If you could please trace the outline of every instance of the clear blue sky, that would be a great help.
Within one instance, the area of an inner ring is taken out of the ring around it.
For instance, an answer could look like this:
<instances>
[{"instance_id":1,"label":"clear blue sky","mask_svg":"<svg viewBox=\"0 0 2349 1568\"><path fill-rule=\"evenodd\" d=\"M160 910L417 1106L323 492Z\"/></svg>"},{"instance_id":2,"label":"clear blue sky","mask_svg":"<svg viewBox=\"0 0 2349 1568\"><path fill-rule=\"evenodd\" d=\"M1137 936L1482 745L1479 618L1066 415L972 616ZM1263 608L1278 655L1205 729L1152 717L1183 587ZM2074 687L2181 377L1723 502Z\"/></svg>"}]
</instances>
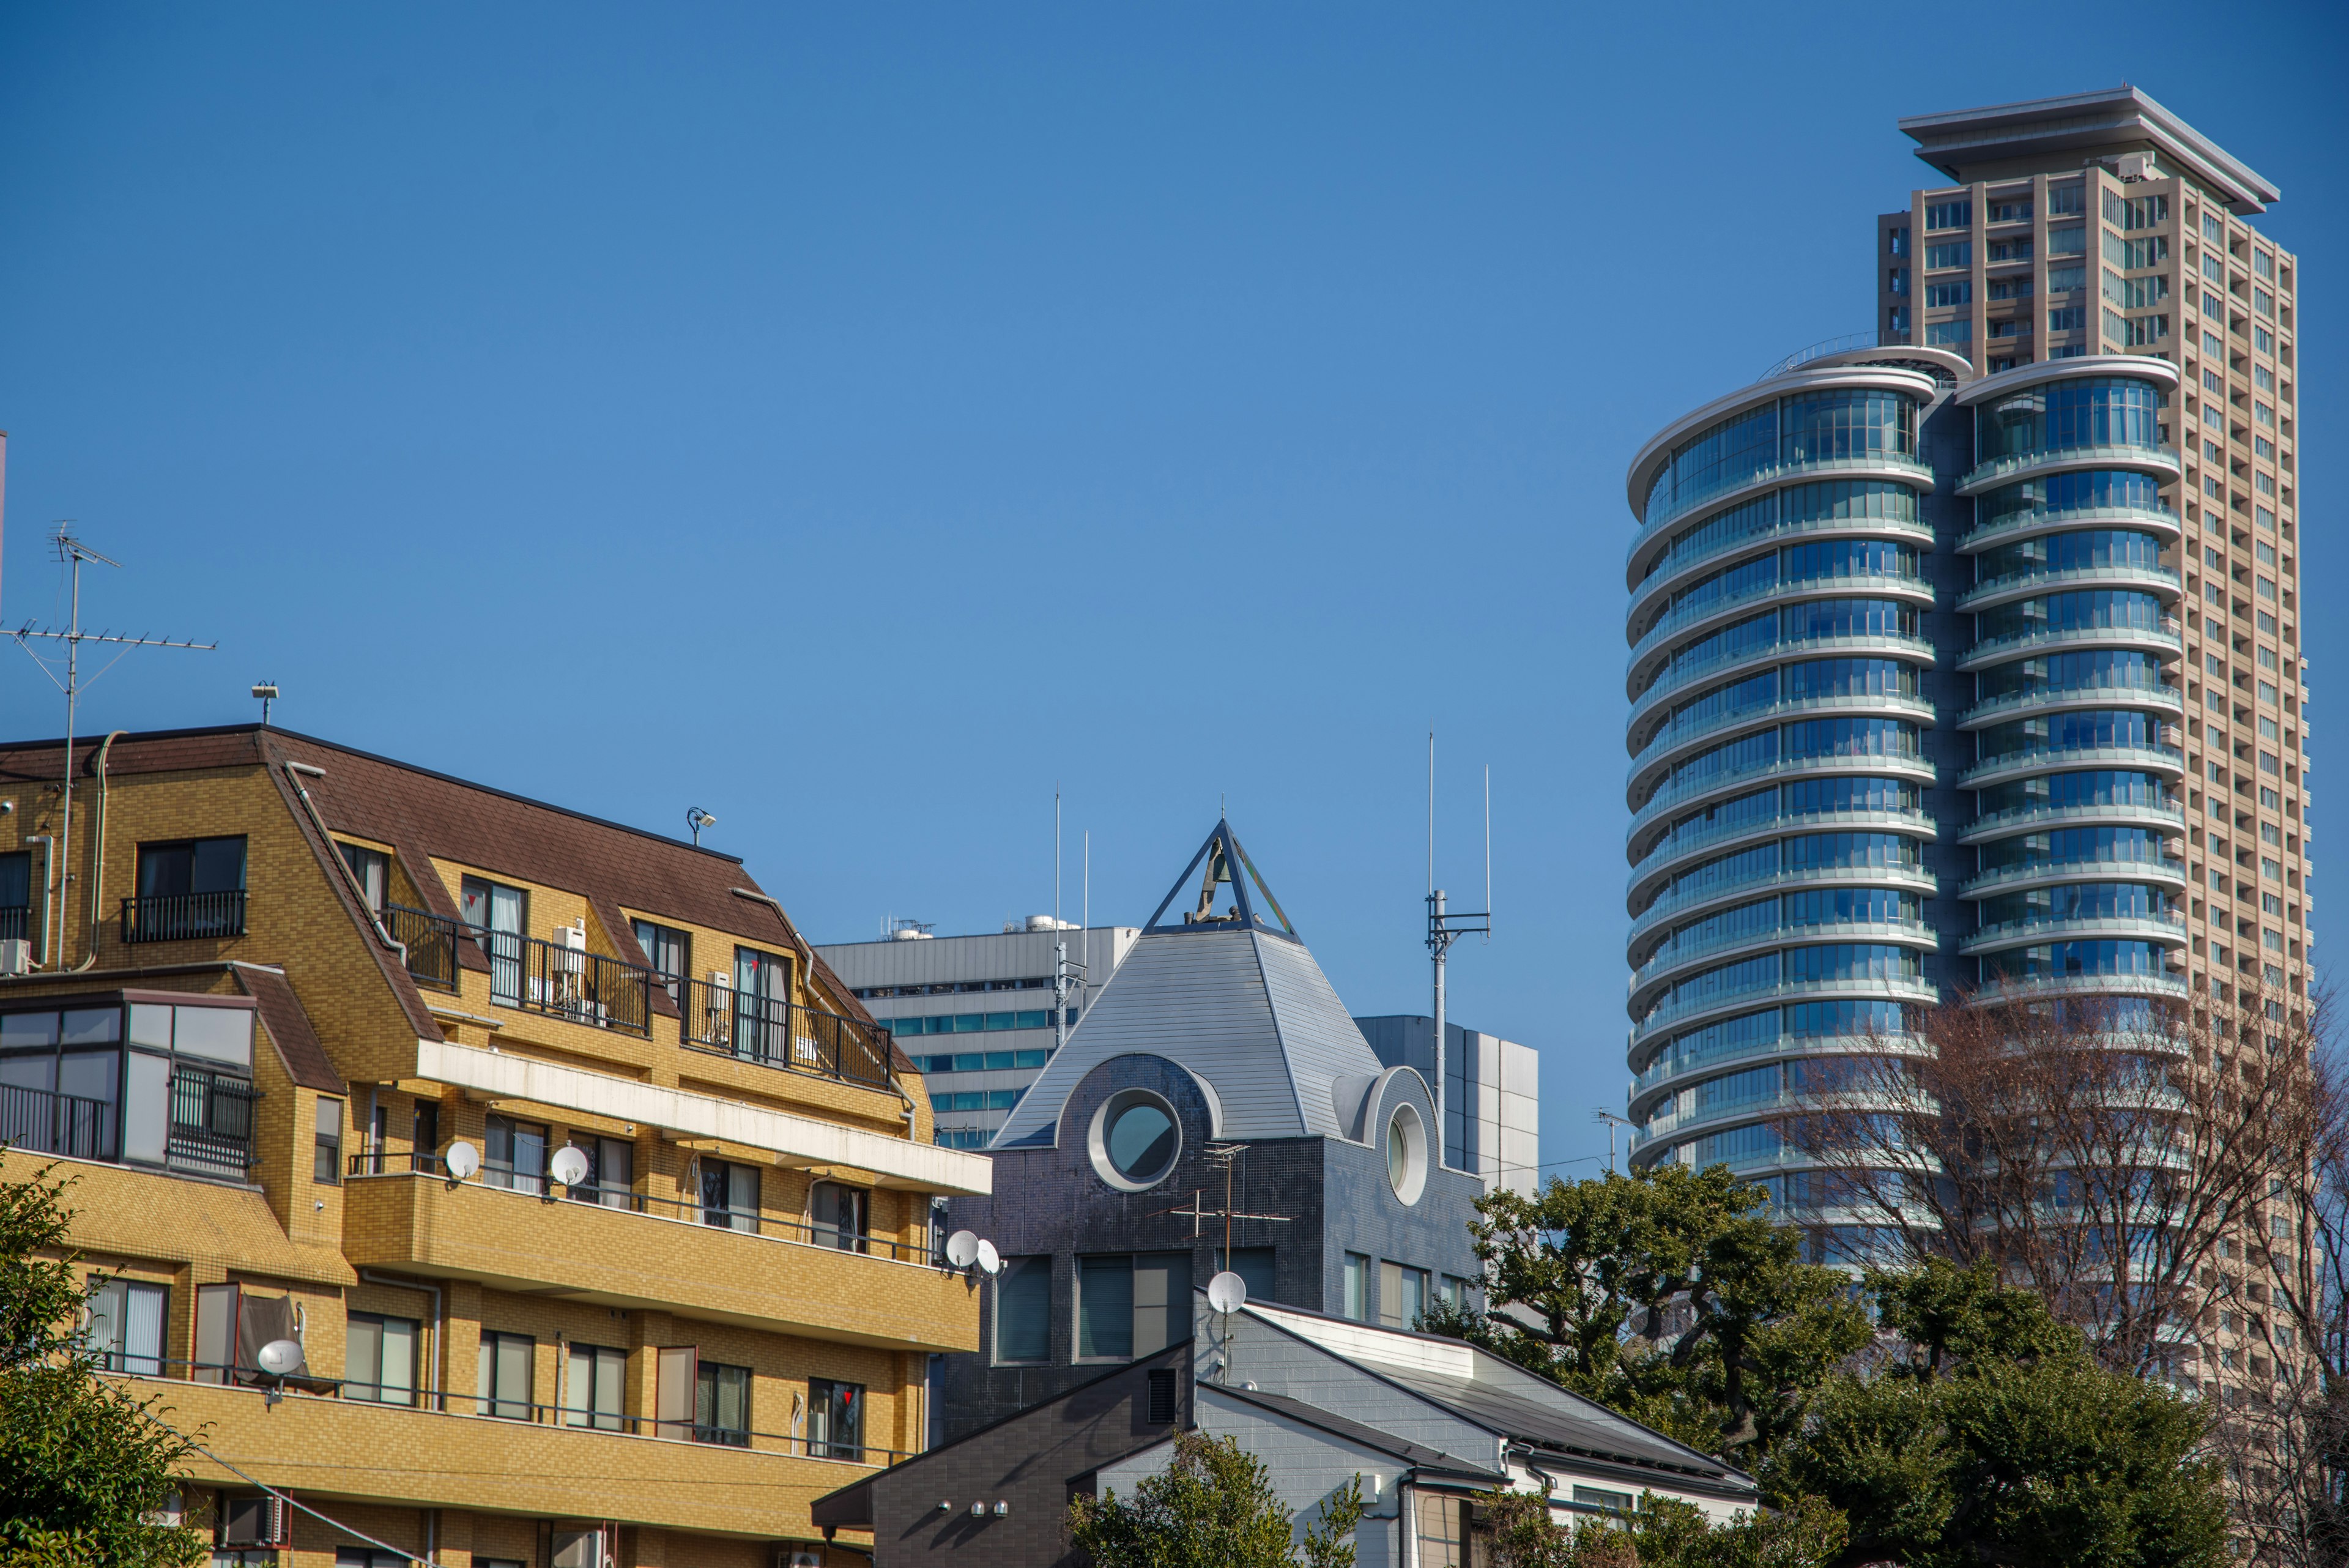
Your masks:
<instances>
[{"instance_id":1,"label":"clear blue sky","mask_svg":"<svg viewBox=\"0 0 2349 1568\"><path fill-rule=\"evenodd\" d=\"M256 678L280 680L285 725L666 832L696 803L817 940L863 938L893 911L968 932L1050 905L1052 790L1066 794L1072 914L1078 830L1092 832L1096 920L1143 919L1228 798L1235 826L1355 1012L1424 1011L1423 736L1442 731L1442 877L1464 892L1478 882L1477 768L1492 763L1498 936L1456 954L1454 1017L1542 1047L1547 1160L1604 1151L1590 1109L1622 1104L1623 468L1649 432L1792 349L1870 323L1872 218L1928 177L1893 126L1898 116L2136 81L2283 187L2268 231L2302 253L2307 639L2323 693L2342 632L2332 522L2344 456L2341 289L2349 161L2337 77L2349 51L2337 6L2263 7L2047 5L1974 45L1945 16L1868 5L1476 6L30 6L0 10L0 427L11 432L1 617L50 618L59 583L40 535L59 516L125 566L89 581L96 621L221 640L218 654L134 654L91 692L87 730L246 721ZM0 733L55 735L62 707L21 652L0 649ZM2320 780L2344 759L2317 725Z\"/></svg>"}]
</instances>

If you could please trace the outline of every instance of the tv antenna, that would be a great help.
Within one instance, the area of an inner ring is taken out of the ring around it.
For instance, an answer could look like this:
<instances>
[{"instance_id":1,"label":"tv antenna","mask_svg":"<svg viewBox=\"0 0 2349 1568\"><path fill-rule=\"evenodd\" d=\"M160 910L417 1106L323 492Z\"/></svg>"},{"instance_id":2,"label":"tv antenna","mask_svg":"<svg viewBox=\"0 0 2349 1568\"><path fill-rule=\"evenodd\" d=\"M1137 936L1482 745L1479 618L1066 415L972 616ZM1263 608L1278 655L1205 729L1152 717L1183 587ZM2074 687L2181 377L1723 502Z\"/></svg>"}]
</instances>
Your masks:
<instances>
[{"instance_id":1,"label":"tv antenna","mask_svg":"<svg viewBox=\"0 0 2349 1568\"><path fill-rule=\"evenodd\" d=\"M50 538L56 559L69 565L71 576L70 615L67 629L37 628L30 620L8 633L66 697L66 715L61 822L57 842L56 875L44 888L43 959L47 961L52 895L57 911L66 910L71 864L72 777L78 695L106 673L132 648L150 647L215 651L218 644L84 630L80 615L81 567L88 561L119 569L119 564L88 548L76 536L74 519L57 521ZM115 646L119 651L86 681L79 672L79 651L84 643ZM36 639L63 643L66 656L63 680L31 645ZM89 950L97 951L94 910ZM65 954L61 940L57 959L62 963Z\"/></svg>"},{"instance_id":2,"label":"tv antenna","mask_svg":"<svg viewBox=\"0 0 2349 1568\"><path fill-rule=\"evenodd\" d=\"M1483 911L1448 912L1445 891L1435 886L1435 732L1432 725L1428 736L1428 876L1426 945L1433 960L1433 1055L1435 1082L1432 1086L1436 1114L1435 1143L1438 1167L1449 1168L1444 1154L1446 1093L1446 971L1449 949L1460 937L1469 934L1491 935L1490 767L1484 769L1485 908Z\"/></svg>"},{"instance_id":3,"label":"tv antenna","mask_svg":"<svg viewBox=\"0 0 2349 1568\"><path fill-rule=\"evenodd\" d=\"M1240 1142L1208 1143L1202 1151L1210 1164L1219 1167L1226 1179L1226 1192L1224 1208L1211 1211L1203 1208L1204 1189L1195 1189L1191 1205L1172 1207L1158 1213L1193 1219L1195 1241L1199 1237L1202 1222L1211 1220L1223 1220L1225 1228L1223 1272L1232 1272L1232 1227L1235 1221L1290 1222L1294 1217L1238 1211L1234 1203L1234 1173L1238 1156L1250 1146Z\"/></svg>"}]
</instances>

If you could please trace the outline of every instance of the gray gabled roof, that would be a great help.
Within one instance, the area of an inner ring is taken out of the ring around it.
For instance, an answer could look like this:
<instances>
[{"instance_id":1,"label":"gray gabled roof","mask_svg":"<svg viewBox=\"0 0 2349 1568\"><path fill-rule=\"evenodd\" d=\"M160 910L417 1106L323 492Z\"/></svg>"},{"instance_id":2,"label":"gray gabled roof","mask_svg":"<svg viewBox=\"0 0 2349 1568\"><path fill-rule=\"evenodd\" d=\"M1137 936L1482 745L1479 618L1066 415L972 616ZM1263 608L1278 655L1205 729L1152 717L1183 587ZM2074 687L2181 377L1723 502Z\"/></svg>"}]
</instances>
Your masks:
<instances>
[{"instance_id":1,"label":"gray gabled roof","mask_svg":"<svg viewBox=\"0 0 2349 1568\"><path fill-rule=\"evenodd\" d=\"M1050 1143L1067 1096L1093 1068L1121 1054L1158 1055L1185 1066L1210 1086L1222 1116L1218 1137L1240 1138L1349 1135L1337 1108L1341 1080L1354 1081L1350 1105L1383 1069L1308 949L1293 936L1246 917L1185 927L1152 926L1136 942L1070 1038L1022 1097L990 1147L999 1148Z\"/></svg>"}]
</instances>

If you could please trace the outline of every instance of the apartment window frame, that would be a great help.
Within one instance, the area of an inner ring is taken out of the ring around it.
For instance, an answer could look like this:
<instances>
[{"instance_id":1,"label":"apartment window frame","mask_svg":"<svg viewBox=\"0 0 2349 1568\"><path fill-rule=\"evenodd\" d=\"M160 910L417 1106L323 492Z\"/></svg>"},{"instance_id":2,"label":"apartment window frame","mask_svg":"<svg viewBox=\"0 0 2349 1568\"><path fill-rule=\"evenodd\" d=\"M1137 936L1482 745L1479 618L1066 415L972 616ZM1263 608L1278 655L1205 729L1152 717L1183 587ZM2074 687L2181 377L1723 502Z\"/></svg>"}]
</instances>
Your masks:
<instances>
[{"instance_id":1,"label":"apartment window frame","mask_svg":"<svg viewBox=\"0 0 2349 1568\"><path fill-rule=\"evenodd\" d=\"M383 851L347 841L337 840L336 846L360 893L362 899L372 913L380 915L389 897L390 857Z\"/></svg>"},{"instance_id":2,"label":"apartment window frame","mask_svg":"<svg viewBox=\"0 0 2349 1568\"><path fill-rule=\"evenodd\" d=\"M423 1342L419 1320L355 1310L347 1315L345 1372L341 1386L342 1397L370 1403L412 1407L418 1403L418 1353ZM396 1370L406 1377L405 1383L395 1381L391 1375ZM363 1369L367 1376L354 1376Z\"/></svg>"},{"instance_id":3,"label":"apartment window frame","mask_svg":"<svg viewBox=\"0 0 2349 1568\"><path fill-rule=\"evenodd\" d=\"M812 1376L809 1380L807 1441L808 1456L863 1462L864 1449L862 1433L866 1386L837 1379Z\"/></svg>"},{"instance_id":4,"label":"apartment window frame","mask_svg":"<svg viewBox=\"0 0 2349 1568\"><path fill-rule=\"evenodd\" d=\"M693 1441L721 1446L749 1448L755 1374L749 1366L702 1360L697 1355L694 1388Z\"/></svg>"},{"instance_id":5,"label":"apartment window frame","mask_svg":"<svg viewBox=\"0 0 2349 1568\"><path fill-rule=\"evenodd\" d=\"M171 1289L169 1284L128 1279L117 1274L95 1284L85 1300L85 1319L80 1340L104 1371L160 1377L164 1372L169 1338Z\"/></svg>"},{"instance_id":6,"label":"apartment window frame","mask_svg":"<svg viewBox=\"0 0 2349 1568\"><path fill-rule=\"evenodd\" d=\"M486 1185L541 1197L547 1191L547 1163L550 1152L550 1130L547 1125L491 1113L485 1118L484 1148L480 1179Z\"/></svg>"},{"instance_id":7,"label":"apartment window frame","mask_svg":"<svg viewBox=\"0 0 2349 1568\"><path fill-rule=\"evenodd\" d=\"M1144 1251L1078 1256L1074 1277L1076 1332L1073 1359L1080 1363L1126 1362L1152 1355L1186 1334L1191 1254L1186 1251Z\"/></svg>"},{"instance_id":8,"label":"apartment window frame","mask_svg":"<svg viewBox=\"0 0 2349 1568\"><path fill-rule=\"evenodd\" d=\"M565 1390L560 1419L565 1427L617 1432L626 1429L626 1350L572 1341L566 1345Z\"/></svg>"},{"instance_id":9,"label":"apartment window frame","mask_svg":"<svg viewBox=\"0 0 2349 1568\"><path fill-rule=\"evenodd\" d=\"M530 890L487 877L467 875L460 878L460 919L491 963L492 1001L518 1007L523 1001L523 940L529 929Z\"/></svg>"},{"instance_id":10,"label":"apartment window frame","mask_svg":"<svg viewBox=\"0 0 2349 1568\"><path fill-rule=\"evenodd\" d=\"M1030 1366L1050 1364L1051 1357L1053 1257L1048 1254L1005 1259L993 1284L994 1303L990 1350L992 1362L999 1366Z\"/></svg>"},{"instance_id":11,"label":"apartment window frame","mask_svg":"<svg viewBox=\"0 0 2349 1568\"><path fill-rule=\"evenodd\" d=\"M477 1372L475 1414L500 1419L532 1421L535 1417L534 1392L536 1340L534 1336L497 1330L482 1330Z\"/></svg>"},{"instance_id":12,"label":"apartment window frame","mask_svg":"<svg viewBox=\"0 0 2349 1568\"><path fill-rule=\"evenodd\" d=\"M341 1178L345 1101L322 1095L316 1103L313 1181L320 1185L339 1185Z\"/></svg>"},{"instance_id":13,"label":"apartment window frame","mask_svg":"<svg viewBox=\"0 0 2349 1568\"><path fill-rule=\"evenodd\" d=\"M761 1173L759 1168L742 1162L719 1160L699 1158L697 1185L699 1191L703 1224L755 1235L761 1231Z\"/></svg>"},{"instance_id":14,"label":"apartment window frame","mask_svg":"<svg viewBox=\"0 0 2349 1568\"><path fill-rule=\"evenodd\" d=\"M1380 1263L1378 1324L1387 1327L1413 1331L1433 1301L1433 1277L1429 1270L1383 1259Z\"/></svg>"},{"instance_id":15,"label":"apartment window frame","mask_svg":"<svg viewBox=\"0 0 2349 1568\"><path fill-rule=\"evenodd\" d=\"M692 937L688 931L639 917L631 919L631 929L647 961L673 1001L680 1000L683 983L691 974Z\"/></svg>"},{"instance_id":16,"label":"apartment window frame","mask_svg":"<svg viewBox=\"0 0 2349 1568\"><path fill-rule=\"evenodd\" d=\"M1368 1255L1348 1251L1343 1254L1341 1315L1349 1320L1360 1323L1370 1323L1374 1306L1371 1297L1371 1259Z\"/></svg>"},{"instance_id":17,"label":"apartment window frame","mask_svg":"<svg viewBox=\"0 0 2349 1568\"><path fill-rule=\"evenodd\" d=\"M815 1244L846 1251L867 1252L871 1251L871 1192L865 1188L833 1180L811 1182L808 1199L809 1240Z\"/></svg>"}]
</instances>

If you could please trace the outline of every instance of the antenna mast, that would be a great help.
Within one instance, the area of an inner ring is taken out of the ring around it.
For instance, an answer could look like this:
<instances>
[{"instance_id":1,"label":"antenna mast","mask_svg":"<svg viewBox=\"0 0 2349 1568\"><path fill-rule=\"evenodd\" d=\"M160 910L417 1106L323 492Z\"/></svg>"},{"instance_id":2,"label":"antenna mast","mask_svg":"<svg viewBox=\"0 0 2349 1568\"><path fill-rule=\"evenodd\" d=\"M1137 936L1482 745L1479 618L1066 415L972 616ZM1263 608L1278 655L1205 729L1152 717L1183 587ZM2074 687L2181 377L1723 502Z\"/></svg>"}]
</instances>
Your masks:
<instances>
[{"instance_id":1,"label":"antenna mast","mask_svg":"<svg viewBox=\"0 0 2349 1568\"><path fill-rule=\"evenodd\" d=\"M119 564L85 546L74 534L72 520L59 520L51 536L55 557L71 567L70 620L67 629L36 628L30 621L8 633L66 697L67 718L62 783L61 826L45 870L42 965L50 963L50 940L59 915L67 912L71 867L72 777L78 695L111 669L114 659L85 682L78 673L78 652L83 642L118 646L125 652L137 646L215 651L217 644L83 631L79 612L81 566L86 560L119 569ZM30 646L32 639L62 641L66 649L66 674L62 680ZM91 956L98 950L94 910L89 940ZM66 953L60 932L56 961L62 964Z\"/></svg>"},{"instance_id":2,"label":"antenna mast","mask_svg":"<svg viewBox=\"0 0 2349 1568\"><path fill-rule=\"evenodd\" d=\"M1435 1144L1439 1167L1450 1168L1445 1157L1447 1081L1446 970L1449 949L1464 934L1490 935L1489 835L1489 767L1486 772L1486 841L1487 910L1468 912L1447 912L1445 891L1434 886L1434 801L1435 735L1432 726L1428 737L1428 876L1426 945L1431 954L1433 971L1433 1024L1435 1083L1432 1085L1436 1113Z\"/></svg>"}]
</instances>

